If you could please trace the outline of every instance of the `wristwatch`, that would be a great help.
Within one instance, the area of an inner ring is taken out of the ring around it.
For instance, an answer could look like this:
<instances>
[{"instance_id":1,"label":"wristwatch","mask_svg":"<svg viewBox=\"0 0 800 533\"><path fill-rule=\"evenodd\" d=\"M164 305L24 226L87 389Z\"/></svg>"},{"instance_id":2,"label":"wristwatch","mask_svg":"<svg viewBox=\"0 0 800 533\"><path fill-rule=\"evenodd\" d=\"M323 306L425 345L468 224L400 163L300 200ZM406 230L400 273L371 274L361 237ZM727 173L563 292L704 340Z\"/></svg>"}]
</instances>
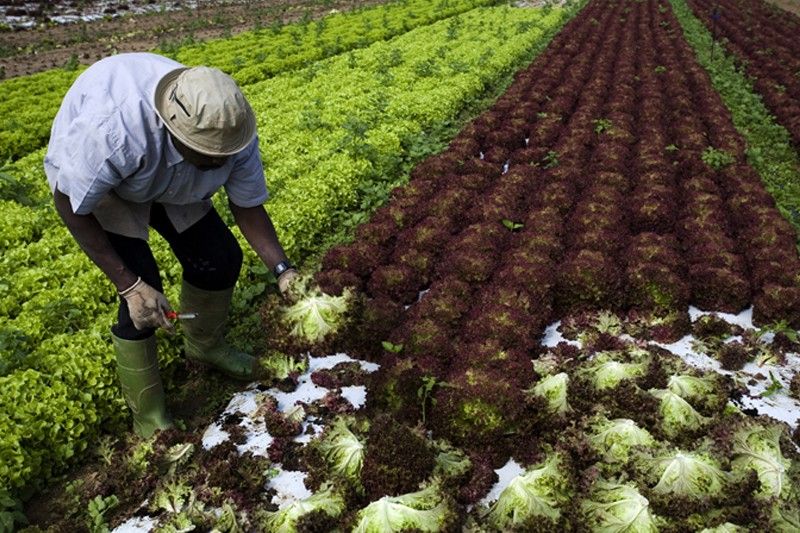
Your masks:
<instances>
[{"instance_id":1,"label":"wristwatch","mask_svg":"<svg viewBox=\"0 0 800 533\"><path fill-rule=\"evenodd\" d=\"M281 261L274 267L273 272L276 278L280 277L280 275L290 269L295 268L287 261Z\"/></svg>"}]
</instances>

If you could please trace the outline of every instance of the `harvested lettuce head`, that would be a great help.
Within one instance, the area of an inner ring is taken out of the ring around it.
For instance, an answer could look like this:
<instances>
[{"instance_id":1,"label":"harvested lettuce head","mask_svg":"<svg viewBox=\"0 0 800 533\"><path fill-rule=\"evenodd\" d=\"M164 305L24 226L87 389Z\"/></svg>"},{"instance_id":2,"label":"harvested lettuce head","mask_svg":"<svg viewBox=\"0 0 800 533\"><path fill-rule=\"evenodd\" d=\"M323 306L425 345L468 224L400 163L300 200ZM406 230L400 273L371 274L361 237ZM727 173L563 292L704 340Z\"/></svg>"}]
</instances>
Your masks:
<instances>
[{"instance_id":1,"label":"harvested lettuce head","mask_svg":"<svg viewBox=\"0 0 800 533\"><path fill-rule=\"evenodd\" d=\"M662 427L666 435L670 437L676 436L685 431L696 431L703 427L710 420L696 411L689 403L678 395L671 391L666 389L653 389L648 391L660 400L659 410L662 418Z\"/></svg>"},{"instance_id":2,"label":"harvested lettuce head","mask_svg":"<svg viewBox=\"0 0 800 533\"><path fill-rule=\"evenodd\" d=\"M733 441L733 450L734 458L732 462L733 471L745 473L749 470L756 470L761 486L760 494L765 497L787 497L792 489L789 477L789 470L791 466L791 460L783 456L780 447L781 427L777 425L762 426L754 423L744 425L736 431Z\"/></svg>"},{"instance_id":3,"label":"harvested lettuce head","mask_svg":"<svg viewBox=\"0 0 800 533\"><path fill-rule=\"evenodd\" d=\"M275 380L280 381L298 376L307 370L308 366L308 360L307 356L297 356L295 357L279 351L274 350L267 353L258 360L261 368L262 379Z\"/></svg>"},{"instance_id":4,"label":"harvested lettuce head","mask_svg":"<svg viewBox=\"0 0 800 533\"><path fill-rule=\"evenodd\" d=\"M541 397L547 400L549 413L554 414L562 415L573 411L567 400L568 384L569 378L567 373L563 372L553 375L547 376L534 386L530 391L535 395Z\"/></svg>"},{"instance_id":5,"label":"harvested lettuce head","mask_svg":"<svg viewBox=\"0 0 800 533\"><path fill-rule=\"evenodd\" d=\"M785 505L777 504L772 507L772 511L770 519L770 524L772 531L781 532L795 532L800 531L800 512L795 505Z\"/></svg>"},{"instance_id":6,"label":"harvested lettuce head","mask_svg":"<svg viewBox=\"0 0 800 533\"><path fill-rule=\"evenodd\" d=\"M291 329L291 335L312 343L320 342L329 335L337 333L346 322L347 316L352 303L353 295L349 289L345 289L341 296L333 296L325 294L316 286L310 286L308 278L294 282L293 291L297 302L284 310L281 318Z\"/></svg>"},{"instance_id":7,"label":"harvested lettuce head","mask_svg":"<svg viewBox=\"0 0 800 533\"><path fill-rule=\"evenodd\" d=\"M350 417L339 417L323 434L320 441L313 444L320 455L324 460L331 472L348 480L356 485L360 485L360 476L365 454L365 443L351 430L350 426L359 424Z\"/></svg>"},{"instance_id":8,"label":"harvested lettuce head","mask_svg":"<svg viewBox=\"0 0 800 533\"><path fill-rule=\"evenodd\" d=\"M381 533L403 531L436 532L451 530L459 517L453 500L444 493L438 483L434 482L419 491L398 496L385 496L371 503L365 508L358 512L353 533Z\"/></svg>"},{"instance_id":9,"label":"harvested lettuce head","mask_svg":"<svg viewBox=\"0 0 800 533\"><path fill-rule=\"evenodd\" d=\"M588 378L596 390L607 390L618 386L623 380L632 379L643 376L647 370L647 366L645 362L627 363L617 361L614 356L614 352L600 352L595 357L581 372Z\"/></svg>"},{"instance_id":10,"label":"harvested lettuce head","mask_svg":"<svg viewBox=\"0 0 800 533\"><path fill-rule=\"evenodd\" d=\"M562 506L569 502L573 493L570 482L569 468L565 466L565 460L559 453L553 453L544 462L529 469L525 473L514 478L491 506L486 515L486 522L496 531L518 530L536 530L543 520L557 523L560 518Z\"/></svg>"},{"instance_id":11,"label":"harvested lettuce head","mask_svg":"<svg viewBox=\"0 0 800 533\"><path fill-rule=\"evenodd\" d=\"M714 373L709 373L701 377L685 374L675 374L670 377L667 384L667 389L701 409L706 409L712 412L722 409L728 402L729 392L723 384L718 374Z\"/></svg>"},{"instance_id":12,"label":"harvested lettuce head","mask_svg":"<svg viewBox=\"0 0 800 533\"><path fill-rule=\"evenodd\" d=\"M659 531L659 525L655 516L650 512L648 500L642 496L633 484L622 484L609 482L601 480L596 483L589 499L584 500L581 505L581 509L586 521L587 529L595 532L608 533L655 533Z\"/></svg>"},{"instance_id":13,"label":"harvested lettuce head","mask_svg":"<svg viewBox=\"0 0 800 533\"><path fill-rule=\"evenodd\" d=\"M722 471L718 462L706 453L676 451L671 453L650 459L641 459L647 462L652 479L658 480L652 490L658 494L673 495L692 499L713 498L722 495L727 483L727 474Z\"/></svg>"},{"instance_id":14,"label":"harvested lettuce head","mask_svg":"<svg viewBox=\"0 0 800 533\"><path fill-rule=\"evenodd\" d=\"M289 533L294 533L301 530L298 526L300 522L312 518L318 524L325 518L336 518L342 514L346 507L345 499L330 486L323 486L318 492L303 500L295 501L275 512L264 512L261 517L261 527L266 531Z\"/></svg>"},{"instance_id":15,"label":"harvested lettuce head","mask_svg":"<svg viewBox=\"0 0 800 533\"><path fill-rule=\"evenodd\" d=\"M674 393L687 400L700 399L707 395L714 393L716 389L715 385L710 378L702 378L689 375L672 375L668 381L667 388Z\"/></svg>"},{"instance_id":16,"label":"harvested lettuce head","mask_svg":"<svg viewBox=\"0 0 800 533\"><path fill-rule=\"evenodd\" d=\"M628 460L630 452L636 447L648 447L656 445L656 441L647 430L639 427L632 419L617 419L609 420L605 418L600 418L591 427L590 441L595 449L603 455L606 462L624 463Z\"/></svg>"}]
</instances>

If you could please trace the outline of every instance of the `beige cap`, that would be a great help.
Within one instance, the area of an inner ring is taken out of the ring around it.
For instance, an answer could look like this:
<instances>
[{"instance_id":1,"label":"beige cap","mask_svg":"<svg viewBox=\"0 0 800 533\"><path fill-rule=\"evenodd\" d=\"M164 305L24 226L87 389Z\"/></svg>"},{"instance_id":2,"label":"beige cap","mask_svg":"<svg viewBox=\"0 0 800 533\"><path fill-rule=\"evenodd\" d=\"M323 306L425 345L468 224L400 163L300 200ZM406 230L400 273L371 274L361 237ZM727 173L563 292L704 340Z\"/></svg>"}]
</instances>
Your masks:
<instances>
[{"instance_id":1,"label":"beige cap","mask_svg":"<svg viewBox=\"0 0 800 533\"><path fill-rule=\"evenodd\" d=\"M202 67L180 68L167 73L158 83L155 93L155 108L168 129L181 143L200 153L211 156L227 156L237 153L250 144L256 134L256 120L252 109L234 80L217 68Z\"/></svg>"}]
</instances>

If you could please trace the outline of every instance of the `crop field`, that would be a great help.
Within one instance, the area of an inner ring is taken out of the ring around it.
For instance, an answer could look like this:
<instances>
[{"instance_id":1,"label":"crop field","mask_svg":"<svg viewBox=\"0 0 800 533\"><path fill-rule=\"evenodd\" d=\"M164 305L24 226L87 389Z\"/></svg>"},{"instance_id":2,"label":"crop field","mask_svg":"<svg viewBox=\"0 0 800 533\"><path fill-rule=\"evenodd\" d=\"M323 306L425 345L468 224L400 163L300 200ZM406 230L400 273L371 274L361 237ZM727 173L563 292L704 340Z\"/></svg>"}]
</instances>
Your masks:
<instances>
[{"instance_id":1,"label":"crop field","mask_svg":"<svg viewBox=\"0 0 800 533\"><path fill-rule=\"evenodd\" d=\"M713 10L713 2L690 1L692 8L708 28L712 29L725 43L725 47L754 79L753 85L776 118L791 134L795 146L800 146L800 106L797 101L800 96L800 46L796 37L800 29L800 23L796 17L784 17L782 11L761 3L730 2L722 9Z\"/></svg>"},{"instance_id":2,"label":"crop field","mask_svg":"<svg viewBox=\"0 0 800 533\"><path fill-rule=\"evenodd\" d=\"M797 17L761 0L585 0L513 4L489 0L398 0L157 51L189 65L216 65L236 79L255 111L270 200L265 204L288 255L303 272L303 298L291 305L280 299L268 272L234 227L246 255L226 335L231 343L258 356L267 378L242 386L185 361L180 336L159 335L160 365L176 427L143 440L130 433L130 416L117 382L109 329L116 319L117 294L82 252L54 211L42 164L50 124L65 91L82 70L59 69L0 81L0 274L0 531L442 532L800 532L800 93ZM164 240L154 235L151 241L170 301L177 302L182 270ZM213 199L224 220L234 225L222 192Z\"/></svg>"}]
</instances>

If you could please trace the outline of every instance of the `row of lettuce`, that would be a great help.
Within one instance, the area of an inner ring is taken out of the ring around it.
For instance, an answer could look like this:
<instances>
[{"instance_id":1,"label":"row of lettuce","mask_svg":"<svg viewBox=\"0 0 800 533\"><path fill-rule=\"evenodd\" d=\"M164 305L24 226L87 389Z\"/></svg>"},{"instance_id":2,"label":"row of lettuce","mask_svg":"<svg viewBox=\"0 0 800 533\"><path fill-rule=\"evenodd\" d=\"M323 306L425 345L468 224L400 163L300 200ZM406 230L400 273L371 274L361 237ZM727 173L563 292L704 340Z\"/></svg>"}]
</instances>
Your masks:
<instances>
[{"instance_id":1,"label":"row of lettuce","mask_svg":"<svg viewBox=\"0 0 800 533\"><path fill-rule=\"evenodd\" d=\"M382 200L392 186L403 181L409 167L444 144L453 128L470 116L490 92L506 84L511 74L545 46L566 18L566 11L518 9L504 7L476 9L362 50L335 57L245 89L258 116L272 200L267 205L291 258L308 264L335 235L366 217L365 211ZM9 429L0 436L0 491L22 495L45 482L74 456L80 454L101 430L123 422L125 410L116 385L107 333L114 316L117 295L85 257L49 207L40 150L7 167L1 190L16 214L9 224L0 265L0 311L4 325L0 333L7 374L0 378L0 425ZM266 271L250 252L235 300L237 345L253 347L252 301L265 291ZM151 243L164 274L167 296L176 302L181 269L162 240L156 236ZM179 357L176 341L171 341L161 361L168 368ZM442 77L450 77L452 83L440 84Z\"/></svg>"},{"instance_id":2,"label":"row of lettuce","mask_svg":"<svg viewBox=\"0 0 800 533\"><path fill-rule=\"evenodd\" d=\"M800 231L800 159L790 133L774 115L774 111L765 102L748 70L742 66L742 60L727 52L714 42L715 36L694 13L687 0L671 0L672 7L681 24L686 39L692 46L699 61L709 74L715 89L721 96L733 119L735 125L747 141L746 152L748 161L759 173L764 184L775 199L784 216Z\"/></svg>"},{"instance_id":3,"label":"row of lettuce","mask_svg":"<svg viewBox=\"0 0 800 533\"><path fill-rule=\"evenodd\" d=\"M499 79L513 73L532 53L531 43L539 43L559 25L563 14L555 10L547 13L503 7L475 9L464 15L431 25L393 40L323 62L305 70L248 87L246 92L259 119L267 125L262 136L262 155L270 170L270 183L275 192L269 211L276 225L282 229L282 243L291 257L305 257L314 252L322 238L344 225L352 225L351 213L372 198L376 188L388 190L421 155L433 151L459 115Z\"/></svg>"},{"instance_id":4,"label":"row of lettuce","mask_svg":"<svg viewBox=\"0 0 800 533\"><path fill-rule=\"evenodd\" d=\"M331 15L315 22L300 23L246 32L229 39L214 40L187 46L174 51L156 50L185 64L214 66L230 74L241 84L249 84L264 80L281 73L301 68L321 59L366 46L378 41L388 39L414 29L477 7L495 4L497 0L398 0L384 5ZM84 67L69 70L57 69L30 76L16 78L0 82L0 161L20 158L47 143L52 120L66 91Z\"/></svg>"},{"instance_id":5,"label":"row of lettuce","mask_svg":"<svg viewBox=\"0 0 800 533\"><path fill-rule=\"evenodd\" d=\"M672 343L689 333L688 305L737 314L754 302L754 319L760 326L784 319L796 328L800 307L797 296L800 267L793 228L779 213L755 171L745 163L745 145L689 45L674 30L645 31L629 18L625 25L607 14L598 23L610 33L585 37L578 27L571 32L582 47L567 46L518 76L516 82L491 109L466 127L444 152L415 167L411 181L357 231L356 241L331 248L324 256L318 282L328 293L340 294L348 287L369 296L363 315L374 318L360 325L345 351L367 357L379 350L381 339L402 347L401 369L411 361L425 373L450 382L482 386L481 394L464 384L464 402L479 400L496 408L490 417L443 416L442 424L474 424L460 432L438 428L457 445L479 442L483 421L501 419L510 393L491 381L481 382L474 368L468 380L452 374L478 354L477 362L491 361L491 343L527 354L534 350L547 323L590 307L629 313L641 336ZM659 28L676 27L677 21L667 9L654 16ZM716 152L726 152L731 160L724 164L710 156ZM485 442L497 445L500 435L488 434ZM420 290L428 290L421 302L415 304ZM501 432L510 424L496 424Z\"/></svg>"},{"instance_id":6,"label":"row of lettuce","mask_svg":"<svg viewBox=\"0 0 800 533\"><path fill-rule=\"evenodd\" d=\"M368 46L372 43L388 39L433 22L459 14L471 8L496 4L497 0L437 0L433 1L415 0L400 0L378 8L368 8L352 12L334 14L315 21L285 26L275 26L241 34L225 40L205 42L182 47L173 54L166 53L183 64L213 65L228 73L240 84L247 85L267 79L281 73L296 69L325 58Z\"/></svg>"},{"instance_id":7,"label":"row of lettuce","mask_svg":"<svg viewBox=\"0 0 800 533\"><path fill-rule=\"evenodd\" d=\"M301 530L312 518L354 531L491 531L797 531L800 459L786 426L768 417L751 417L728 402L738 389L734 380L695 368L652 341L673 342L693 331L700 339L742 348L739 332L717 317L698 320L690 331L689 301L706 309L739 312L755 298L755 319L797 318L798 308L771 309L761 298L770 285L797 279L800 269L794 234L744 159L744 143L685 39L668 4L657 0L629 3L593 1L492 107L460 132L444 152L426 160L357 233L355 241L329 249L317 279L323 287L353 303L357 317L333 343L334 350L381 360L368 396L366 416L340 418L307 447L322 458L302 463L316 494L267 515L261 530ZM491 490L494 472L512 456L524 469L489 507L482 498ZM394 434L418 432L433 437L403 451L372 432L389 415ZM424 446L442 442L458 448L459 473L450 479ZM561 317L560 332L571 341L544 351L539 344L544 326ZM758 349L785 358L784 347L760 343Z\"/></svg>"},{"instance_id":8,"label":"row of lettuce","mask_svg":"<svg viewBox=\"0 0 800 533\"><path fill-rule=\"evenodd\" d=\"M800 44L796 38L800 28L800 18L765 1L744 2L740 1L726 2L723 9L707 0L692 0L688 3L697 17L721 40L724 47L736 59L742 70L751 78L753 85L776 118L790 133L796 147L800 147L800 79L797 73L800 68Z\"/></svg>"}]
</instances>

